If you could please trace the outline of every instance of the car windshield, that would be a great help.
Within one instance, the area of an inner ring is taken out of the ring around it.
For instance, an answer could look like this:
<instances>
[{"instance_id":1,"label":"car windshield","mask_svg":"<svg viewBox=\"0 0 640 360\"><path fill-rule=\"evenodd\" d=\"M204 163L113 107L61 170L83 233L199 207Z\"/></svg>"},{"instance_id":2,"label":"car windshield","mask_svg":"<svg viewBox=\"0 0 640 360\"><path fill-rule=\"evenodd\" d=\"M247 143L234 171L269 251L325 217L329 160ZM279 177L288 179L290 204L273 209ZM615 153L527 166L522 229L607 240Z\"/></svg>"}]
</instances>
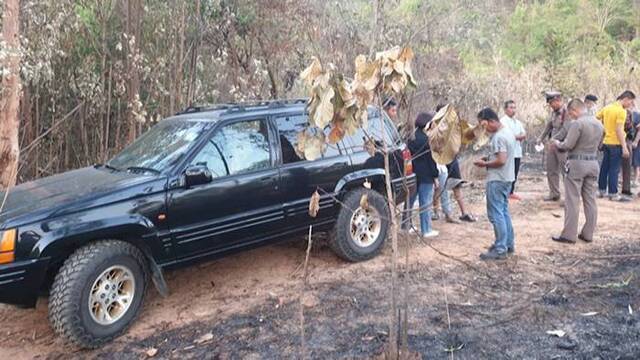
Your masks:
<instances>
[{"instance_id":1,"label":"car windshield","mask_svg":"<svg viewBox=\"0 0 640 360\"><path fill-rule=\"evenodd\" d=\"M207 128L209 123L204 121L187 120L179 119L168 119L160 122L127 147L110 161L108 165L120 170L141 170L146 169L152 172L156 172L160 173L177 163L187 151L195 139Z\"/></svg>"}]
</instances>

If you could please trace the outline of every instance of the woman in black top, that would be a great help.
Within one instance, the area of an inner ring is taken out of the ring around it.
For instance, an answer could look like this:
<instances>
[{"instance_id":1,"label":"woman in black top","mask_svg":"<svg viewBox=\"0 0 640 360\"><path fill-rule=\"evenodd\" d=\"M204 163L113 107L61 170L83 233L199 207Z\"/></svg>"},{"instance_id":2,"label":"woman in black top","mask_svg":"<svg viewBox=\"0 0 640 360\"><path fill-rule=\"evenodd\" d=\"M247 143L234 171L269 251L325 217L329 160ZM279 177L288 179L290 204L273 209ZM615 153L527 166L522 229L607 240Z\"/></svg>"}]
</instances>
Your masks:
<instances>
[{"instance_id":1,"label":"woman in black top","mask_svg":"<svg viewBox=\"0 0 640 360\"><path fill-rule=\"evenodd\" d=\"M420 208L419 212L420 216L421 233L423 237L434 237L439 233L431 228L431 209L433 198L434 183L437 183L438 173L437 165L432 157L428 139L425 129L432 120L434 113L420 113L417 117L415 123L416 128L415 133L415 138L407 144L412 155L413 170L416 175L418 184L417 194L413 195L409 202L407 212L410 220L411 215L410 211L416 197L418 197Z\"/></svg>"}]
</instances>

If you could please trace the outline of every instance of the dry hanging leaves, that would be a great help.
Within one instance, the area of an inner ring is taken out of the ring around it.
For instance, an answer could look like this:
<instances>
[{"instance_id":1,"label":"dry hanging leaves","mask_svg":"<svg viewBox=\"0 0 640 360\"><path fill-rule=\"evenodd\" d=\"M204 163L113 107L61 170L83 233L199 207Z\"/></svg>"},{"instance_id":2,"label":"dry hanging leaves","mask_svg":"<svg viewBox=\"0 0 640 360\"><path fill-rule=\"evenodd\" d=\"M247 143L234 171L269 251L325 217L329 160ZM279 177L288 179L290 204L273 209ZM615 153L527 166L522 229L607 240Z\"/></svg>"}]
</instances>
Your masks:
<instances>
[{"instance_id":1,"label":"dry hanging leaves","mask_svg":"<svg viewBox=\"0 0 640 360\"><path fill-rule=\"evenodd\" d=\"M297 134L297 142L295 150L297 155L308 160L315 160L321 157L325 150L326 146L324 132L308 128Z\"/></svg>"},{"instance_id":2,"label":"dry hanging leaves","mask_svg":"<svg viewBox=\"0 0 640 360\"><path fill-rule=\"evenodd\" d=\"M365 192L365 194L363 194L360 200L360 207L365 210L368 210L369 208L368 196Z\"/></svg>"},{"instance_id":3,"label":"dry hanging leaves","mask_svg":"<svg viewBox=\"0 0 640 360\"><path fill-rule=\"evenodd\" d=\"M392 94L397 94L403 91L406 86L416 86L411 69L411 64L414 54L410 48L396 47L390 50L378 53L373 60L368 60L366 56L360 54L355 61L355 73L352 81L348 82L343 75L337 72L333 64L322 65L318 59L314 57L311 64L305 70L301 72L300 77L310 89L310 99L308 104L309 120L309 127L323 130L326 126L330 126L331 130L327 139L318 135L312 136L305 130L298 144L297 153L309 161L318 158L326 147L320 145L320 140L334 144L338 142L346 135L353 135L359 128L368 128L368 107L381 93Z\"/></svg>"},{"instance_id":4,"label":"dry hanging leaves","mask_svg":"<svg viewBox=\"0 0 640 360\"><path fill-rule=\"evenodd\" d=\"M376 54L376 61L380 61L381 72L384 91L388 93L399 93L408 85L415 87L416 83L411 70L411 61L415 55L410 48L405 48L395 47L395 48Z\"/></svg>"},{"instance_id":5,"label":"dry hanging leaves","mask_svg":"<svg viewBox=\"0 0 640 360\"><path fill-rule=\"evenodd\" d=\"M471 125L465 120L460 119L456 111L452 105L448 104L439 111L434 117L434 125L427 130L425 130L429 138L429 142L433 157L436 162L440 164L449 164L456 156L459 152L462 145L467 145L473 142L473 149L477 150L481 147L487 144L490 138L485 129L479 125Z\"/></svg>"},{"instance_id":6,"label":"dry hanging leaves","mask_svg":"<svg viewBox=\"0 0 640 360\"><path fill-rule=\"evenodd\" d=\"M309 215L314 218L316 217L319 211L320 205L319 207L320 196L318 192L319 191L315 191L311 197L309 204Z\"/></svg>"}]
</instances>

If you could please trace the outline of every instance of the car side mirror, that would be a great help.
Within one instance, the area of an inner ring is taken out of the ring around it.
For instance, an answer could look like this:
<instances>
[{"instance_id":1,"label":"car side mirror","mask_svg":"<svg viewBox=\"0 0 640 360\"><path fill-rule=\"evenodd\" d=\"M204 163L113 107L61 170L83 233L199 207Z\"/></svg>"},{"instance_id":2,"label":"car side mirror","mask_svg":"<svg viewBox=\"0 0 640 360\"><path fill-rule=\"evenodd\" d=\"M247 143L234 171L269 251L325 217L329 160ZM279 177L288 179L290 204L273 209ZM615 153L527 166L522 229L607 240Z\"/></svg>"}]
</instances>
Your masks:
<instances>
[{"instance_id":1,"label":"car side mirror","mask_svg":"<svg viewBox=\"0 0 640 360\"><path fill-rule=\"evenodd\" d=\"M211 182L213 178L211 173L209 169L204 165L193 165L188 167L185 171L185 184L187 188L198 185L209 183Z\"/></svg>"}]
</instances>

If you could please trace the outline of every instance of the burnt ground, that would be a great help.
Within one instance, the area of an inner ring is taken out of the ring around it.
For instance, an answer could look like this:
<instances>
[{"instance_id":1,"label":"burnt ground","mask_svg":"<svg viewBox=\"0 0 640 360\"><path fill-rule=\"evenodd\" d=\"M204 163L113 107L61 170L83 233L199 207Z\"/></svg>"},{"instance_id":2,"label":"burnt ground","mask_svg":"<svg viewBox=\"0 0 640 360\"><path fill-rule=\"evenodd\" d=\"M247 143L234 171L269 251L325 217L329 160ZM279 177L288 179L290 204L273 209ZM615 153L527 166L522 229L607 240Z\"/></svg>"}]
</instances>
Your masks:
<instances>
[{"instance_id":1,"label":"burnt ground","mask_svg":"<svg viewBox=\"0 0 640 360\"><path fill-rule=\"evenodd\" d=\"M581 358L600 359L637 359L640 355L640 323L636 315L629 312L638 302L640 292L636 277L638 262L625 256L631 253L639 254L640 245L593 253L594 259L541 253L534 261L515 258L504 264L471 268L463 264L434 267L422 264L411 267L408 278L409 282L410 315L409 348L427 358L447 358L446 349L458 349L453 356L463 359ZM144 349L157 348L161 357L174 358L296 358L300 353L299 304L293 301L281 306L276 298L217 323L204 321L158 334L127 345L117 357L136 359ZM311 358L371 358L383 352L386 338L389 303L388 275L380 272L364 281L326 282L314 285L311 291L317 300L305 310L307 344ZM552 280L543 280L531 275L530 268L558 269ZM563 338L551 337L546 331L559 329L568 333ZM210 341L198 344L197 339L208 333L213 335ZM109 351L98 354L97 358L114 358ZM450 328L447 319L447 302L451 319Z\"/></svg>"},{"instance_id":2,"label":"burnt ground","mask_svg":"<svg viewBox=\"0 0 640 360\"><path fill-rule=\"evenodd\" d=\"M512 210L517 237L516 255L504 262L484 263L476 256L491 244L492 230L484 215L481 187L468 188L466 198L480 221L470 225L435 223L442 236L426 241L403 235L400 242L401 261L404 267L405 244L409 244L409 263L405 281L409 301L408 322L409 349L426 358L492 359L640 359L640 241L640 200L626 204L599 200L600 212L598 233L593 244L560 245L549 240L550 235L559 232L562 222L562 205L544 203L539 199L544 195L545 183L539 171L531 167L520 184L523 200L513 203ZM0 307L0 330L9 340L0 346L0 353L13 358L66 358L130 359L153 358L189 359L247 359L300 358L300 298L305 244L302 238L290 242L259 249L167 275L172 294L165 300L150 290L142 316L127 334L99 350L83 351L75 349L54 336L46 323L46 300L34 311ZM390 301L390 246L375 260L357 264L347 264L336 259L321 239L325 236L317 233L310 261L309 282L304 309L307 355L311 358L377 358L383 352L387 338ZM547 334L550 330L563 330L567 335L558 337Z\"/></svg>"}]
</instances>

